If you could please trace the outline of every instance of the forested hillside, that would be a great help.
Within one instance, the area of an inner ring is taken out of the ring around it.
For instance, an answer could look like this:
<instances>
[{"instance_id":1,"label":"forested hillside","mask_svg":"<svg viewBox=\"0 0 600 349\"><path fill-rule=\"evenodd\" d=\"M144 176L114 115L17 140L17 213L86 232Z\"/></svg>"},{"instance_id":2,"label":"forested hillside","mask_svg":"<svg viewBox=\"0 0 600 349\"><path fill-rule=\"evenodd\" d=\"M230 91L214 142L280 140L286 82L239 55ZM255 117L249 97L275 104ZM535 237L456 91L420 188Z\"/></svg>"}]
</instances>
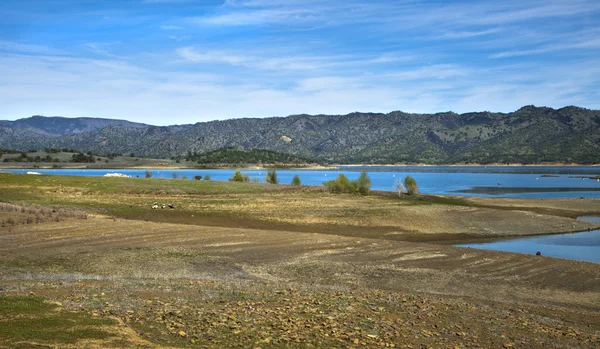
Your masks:
<instances>
[{"instance_id":1,"label":"forested hillside","mask_svg":"<svg viewBox=\"0 0 600 349\"><path fill-rule=\"evenodd\" d=\"M600 111L574 107L556 109L541 107L527 106L511 113L482 112L459 114L450 112L433 114L411 114L397 111L386 114L378 113L353 113L346 115L294 115L286 117L224 120L178 126L155 126L115 123L97 130L74 133L47 130L33 127L16 128L9 125L20 121L0 121L0 147L23 150L33 148L42 149L48 147L62 148L66 147L97 153L134 153L139 156L156 157L184 157L190 152L200 154L228 147L247 149L267 149L321 162L338 163L424 163L437 164L460 163L532 163L555 162L600 163Z\"/></svg>"}]
</instances>

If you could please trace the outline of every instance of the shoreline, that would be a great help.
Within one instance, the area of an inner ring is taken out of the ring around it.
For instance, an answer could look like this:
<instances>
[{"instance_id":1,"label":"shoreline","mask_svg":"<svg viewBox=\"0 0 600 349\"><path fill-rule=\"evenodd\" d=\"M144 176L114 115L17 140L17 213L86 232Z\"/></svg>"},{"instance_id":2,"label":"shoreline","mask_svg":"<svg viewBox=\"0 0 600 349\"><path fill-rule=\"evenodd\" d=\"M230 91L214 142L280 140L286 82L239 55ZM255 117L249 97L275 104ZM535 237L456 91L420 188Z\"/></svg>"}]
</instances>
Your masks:
<instances>
[{"instance_id":1,"label":"shoreline","mask_svg":"<svg viewBox=\"0 0 600 349\"><path fill-rule=\"evenodd\" d=\"M150 169L209 170L228 169L244 169L248 170L259 169L259 170L271 168L285 170L336 170L342 167L435 167L600 167L600 164L559 163L529 164L504 164L500 163L482 164L425 164L421 163L413 164L408 164L404 163L398 164L341 164L319 165L295 166L280 166L258 165L249 164L246 166L216 166L212 167L182 166L178 166L154 164L149 164L149 166L140 165L132 166L114 166L106 167L103 165L61 164L60 167L53 167L57 164L47 165L37 165L37 163L18 163L24 166L3 164L0 163L0 171L3 169L29 169L33 170L38 169L102 169L107 170L116 169L139 170Z\"/></svg>"}]
</instances>

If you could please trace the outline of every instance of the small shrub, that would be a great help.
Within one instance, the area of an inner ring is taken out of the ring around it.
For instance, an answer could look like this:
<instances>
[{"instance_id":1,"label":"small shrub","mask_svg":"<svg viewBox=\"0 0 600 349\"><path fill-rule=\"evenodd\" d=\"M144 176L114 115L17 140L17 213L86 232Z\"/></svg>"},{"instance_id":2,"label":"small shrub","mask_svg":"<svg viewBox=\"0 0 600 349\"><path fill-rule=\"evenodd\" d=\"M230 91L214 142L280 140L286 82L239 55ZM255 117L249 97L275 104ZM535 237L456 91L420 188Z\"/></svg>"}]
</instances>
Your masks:
<instances>
[{"instance_id":1,"label":"small shrub","mask_svg":"<svg viewBox=\"0 0 600 349\"><path fill-rule=\"evenodd\" d=\"M250 182L250 178L248 174L243 174L243 181L246 182Z\"/></svg>"},{"instance_id":2,"label":"small shrub","mask_svg":"<svg viewBox=\"0 0 600 349\"><path fill-rule=\"evenodd\" d=\"M360 194L364 195L368 195L371 187L371 181L366 171L362 171L359 177L356 181L355 183L356 189Z\"/></svg>"},{"instance_id":3,"label":"small shrub","mask_svg":"<svg viewBox=\"0 0 600 349\"><path fill-rule=\"evenodd\" d=\"M328 181L323 183L327 190L334 193L356 193L356 183L351 182L344 174L340 174L335 180Z\"/></svg>"},{"instance_id":4,"label":"small shrub","mask_svg":"<svg viewBox=\"0 0 600 349\"><path fill-rule=\"evenodd\" d=\"M202 180L203 176L202 178L202 175L198 175L194 176L194 179L197 180Z\"/></svg>"},{"instance_id":5,"label":"small shrub","mask_svg":"<svg viewBox=\"0 0 600 349\"><path fill-rule=\"evenodd\" d=\"M187 180L188 178L189 177L185 174L181 177L183 180Z\"/></svg>"},{"instance_id":6,"label":"small shrub","mask_svg":"<svg viewBox=\"0 0 600 349\"><path fill-rule=\"evenodd\" d=\"M278 184L279 182L277 176L276 170L274 169L268 169L266 176L266 182L272 184Z\"/></svg>"},{"instance_id":7,"label":"small shrub","mask_svg":"<svg viewBox=\"0 0 600 349\"><path fill-rule=\"evenodd\" d=\"M209 181L207 180L211 180L211 178L209 174L208 174L204 176L204 180Z\"/></svg>"},{"instance_id":8,"label":"small shrub","mask_svg":"<svg viewBox=\"0 0 600 349\"><path fill-rule=\"evenodd\" d=\"M416 180L411 176L407 176L404 180L404 186L408 195L414 195L418 194L418 186Z\"/></svg>"},{"instance_id":9,"label":"small shrub","mask_svg":"<svg viewBox=\"0 0 600 349\"><path fill-rule=\"evenodd\" d=\"M173 171L172 176L173 179L177 179L179 176L180 175L176 172L174 172Z\"/></svg>"},{"instance_id":10,"label":"small shrub","mask_svg":"<svg viewBox=\"0 0 600 349\"><path fill-rule=\"evenodd\" d=\"M301 184L301 181L299 176L296 174L293 178L291 182L291 185L298 186L302 185Z\"/></svg>"},{"instance_id":11,"label":"small shrub","mask_svg":"<svg viewBox=\"0 0 600 349\"><path fill-rule=\"evenodd\" d=\"M146 170L145 173L145 178L152 178L152 173L150 171Z\"/></svg>"},{"instance_id":12,"label":"small shrub","mask_svg":"<svg viewBox=\"0 0 600 349\"><path fill-rule=\"evenodd\" d=\"M244 177L239 169L235 171L235 172L229 180L230 181L240 182L244 182Z\"/></svg>"}]
</instances>

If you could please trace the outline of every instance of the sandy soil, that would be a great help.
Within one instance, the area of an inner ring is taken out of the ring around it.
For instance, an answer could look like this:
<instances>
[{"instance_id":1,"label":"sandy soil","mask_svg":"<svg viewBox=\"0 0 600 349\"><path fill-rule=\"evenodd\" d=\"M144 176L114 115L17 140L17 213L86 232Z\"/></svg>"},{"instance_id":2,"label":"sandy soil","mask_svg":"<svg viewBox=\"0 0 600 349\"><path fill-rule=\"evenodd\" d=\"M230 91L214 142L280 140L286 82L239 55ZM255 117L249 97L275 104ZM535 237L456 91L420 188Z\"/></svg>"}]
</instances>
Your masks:
<instances>
[{"instance_id":1,"label":"sandy soil","mask_svg":"<svg viewBox=\"0 0 600 349\"><path fill-rule=\"evenodd\" d=\"M292 332L300 334L300 343L316 343L321 340L335 347L353 346L358 337L358 345L403 344L452 347L457 346L491 347L500 343L544 347L543 343L573 347L593 347L600 344L600 270L597 264L526 255L469 249L439 245L309 233L184 225L103 218L89 218L14 227L0 230L1 291L8 293L34 292L60 301L68 307L98 315L115 316L136 330L142 340L150 339L165 344L172 340L185 340L188 346L197 342L215 346L226 338L232 346L246 346L249 340L269 340L284 346L291 333L278 331L284 318L302 322L301 329L291 327ZM329 315L335 320L340 332L347 334L336 343L321 330ZM239 329L217 314L233 316L252 338L229 337ZM291 310L316 306L315 299L323 301L314 317L300 317ZM267 317L264 334L251 325L257 323L255 310ZM364 328L355 320L363 315L372 320L363 334L354 328ZM208 343L202 334L213 330L214 336ZM398 326L397 318L405 332L383 329ZM109 298L97 300L99 290L107 293ZM215 324L225 320L226 334ZM499 332L490 334L488 326L498 326ZM348 309L338 310L337 302L345 303ZM574 337L562 335L573 330ZM205 304L202 311L195 303ZM144 326L158 326L156 331Z\"/></svg>"}]
</instances>

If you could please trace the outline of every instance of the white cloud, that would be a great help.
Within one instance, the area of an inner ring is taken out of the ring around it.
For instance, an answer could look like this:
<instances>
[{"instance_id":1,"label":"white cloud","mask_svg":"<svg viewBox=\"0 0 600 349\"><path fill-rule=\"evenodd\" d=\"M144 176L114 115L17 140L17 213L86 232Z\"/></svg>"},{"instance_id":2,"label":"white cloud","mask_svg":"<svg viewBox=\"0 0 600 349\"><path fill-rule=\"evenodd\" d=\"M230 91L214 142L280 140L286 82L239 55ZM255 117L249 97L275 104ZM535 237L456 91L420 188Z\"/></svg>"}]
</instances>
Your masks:
<instances>
[{"instance_id":1,"label":"white cloud","mask_svg":"<svg viewBox=\"0 0 600 349\"><path fill-rule=\"evenodd\" d=\"M174 30L182 30L183 28L184 27L173 25L162 25L161 24L160 29L165 30L169 30L167 31Z\"/></svg>"},{"instance_id":2,"label":"white cloud","mask_svg":"<svg viewBox=\"0 0 600 349\"><path fill-rule=\"evenodd\" d=\"M24 44L11 41L0 40L0 51L17 52L33 54L58 55L62 55L67 54L67 52L53 48L41 45L29 44Z\"/></svg>"}]
</instances>

